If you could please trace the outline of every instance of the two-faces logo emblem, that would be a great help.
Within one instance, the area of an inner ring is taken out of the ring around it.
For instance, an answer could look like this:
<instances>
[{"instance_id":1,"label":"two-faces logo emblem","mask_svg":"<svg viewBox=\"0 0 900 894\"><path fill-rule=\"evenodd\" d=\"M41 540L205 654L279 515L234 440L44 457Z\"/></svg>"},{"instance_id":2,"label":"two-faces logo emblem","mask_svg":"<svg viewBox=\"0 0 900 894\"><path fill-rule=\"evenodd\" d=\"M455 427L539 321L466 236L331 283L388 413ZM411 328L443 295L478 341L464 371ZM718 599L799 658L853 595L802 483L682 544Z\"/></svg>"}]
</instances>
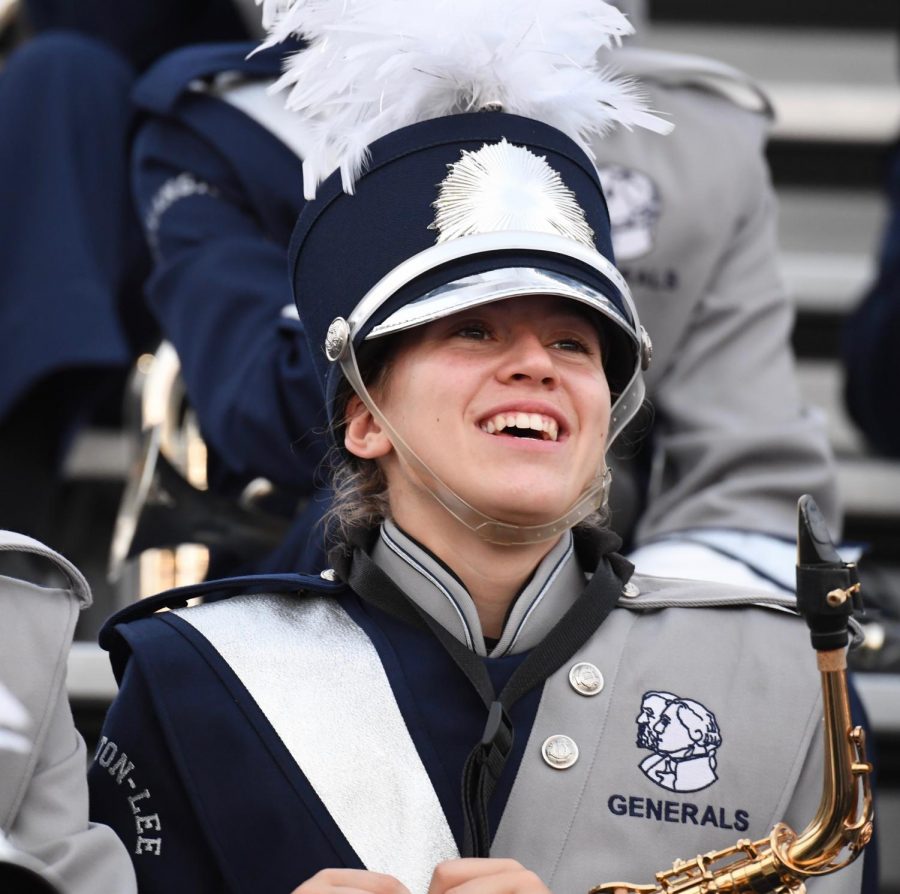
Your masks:
<instances>
[{"instance_id":1,"label":"two-faces logo emblem","mask_svg":"<svg viewBox=\"0 0 900 894\"><path fill-rule=\"evenodd\" d=\"M643 695L639 714L636 718L638 747L653 752L638 765L647 778L666 790L674 792L692 792L704 789L716 782L716 752L723 741L715 715L699 702L664 691L648 691Z\"/></svg>"}]
</instances>

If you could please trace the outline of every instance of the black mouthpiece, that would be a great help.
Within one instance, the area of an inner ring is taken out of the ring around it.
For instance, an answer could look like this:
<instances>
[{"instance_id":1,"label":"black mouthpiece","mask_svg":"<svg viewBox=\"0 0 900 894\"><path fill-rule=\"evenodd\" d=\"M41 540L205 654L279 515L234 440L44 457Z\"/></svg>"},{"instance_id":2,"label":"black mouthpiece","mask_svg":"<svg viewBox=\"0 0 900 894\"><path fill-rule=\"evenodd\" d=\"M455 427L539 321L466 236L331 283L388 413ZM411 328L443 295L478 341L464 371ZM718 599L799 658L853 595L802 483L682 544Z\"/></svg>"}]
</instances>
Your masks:
<instances>
[{"instance_id":1,"label":"black mouthpiece","mask_svg":"<svg viewBox=\"0 0 900 894\"><path fill-rule=\"evenodd\" d=\"M797 607L810 629L812 646L821 652L845 647L849 641L848 622L855 608L862 609L856 565L842 562L834 546L821 513L812 497L806 494L799 499L798 508Z\"/></svg>"}]
</instances>

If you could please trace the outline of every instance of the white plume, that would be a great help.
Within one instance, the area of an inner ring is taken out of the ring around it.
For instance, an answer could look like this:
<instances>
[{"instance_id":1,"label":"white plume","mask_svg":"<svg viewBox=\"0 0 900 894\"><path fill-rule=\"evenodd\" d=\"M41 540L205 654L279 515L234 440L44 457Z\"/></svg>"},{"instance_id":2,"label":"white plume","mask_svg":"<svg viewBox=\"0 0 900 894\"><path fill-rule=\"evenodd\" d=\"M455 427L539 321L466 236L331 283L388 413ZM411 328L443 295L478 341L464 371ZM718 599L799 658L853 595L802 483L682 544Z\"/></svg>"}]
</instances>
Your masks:
<instances>
[{"instance_id":1,"label":"white plume","mask_svg":"<svg viewBox=\"0 0 900 894\"><path fill-rule=\"evenodd\" d=\"M570 135L591 157L590 136L605 133L617 124L667 132L672 126L649 111L635 83L598 70L594 57L599 49L618 45L633 30L624 14L601 0L260 0L269 35L262 47L272 46L293 35L305 38L308 47L287 58L283 75L270 89L289 91L285 106L300 113L304 154L304 192L310 198L319 182L339 167L345 191L350 193L367 160L367 147L379 137L418 121L479 109L496 102L504 111L543 121Z\"/></svg>"}]
</instances>

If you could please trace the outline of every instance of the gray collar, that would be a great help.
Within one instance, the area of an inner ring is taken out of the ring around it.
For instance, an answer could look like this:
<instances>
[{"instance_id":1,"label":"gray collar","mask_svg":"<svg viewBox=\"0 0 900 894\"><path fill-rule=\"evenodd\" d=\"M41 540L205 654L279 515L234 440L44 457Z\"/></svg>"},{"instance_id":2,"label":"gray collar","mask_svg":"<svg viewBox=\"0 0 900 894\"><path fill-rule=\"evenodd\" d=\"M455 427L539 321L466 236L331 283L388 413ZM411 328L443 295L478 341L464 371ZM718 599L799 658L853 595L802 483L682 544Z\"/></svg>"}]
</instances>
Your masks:
<instances>
[{"instance_id":1,"label":"gray collar","mask_svg":"<svg viewBox=\"0 0 900 894\"><path fill-rule=\"evenodd\" d=\"M488 655L475 604L461 582L430 554L406 535L388 519L382 526L372 554L373 560L416 604L425 610L462 643L479 655ZM528 650L541 641L577 598L585 585L585 576L574 554L572 535L569 531L541 562L513 605L499 642L488 656L500 657Z\"/></svg>"}]
</instances>

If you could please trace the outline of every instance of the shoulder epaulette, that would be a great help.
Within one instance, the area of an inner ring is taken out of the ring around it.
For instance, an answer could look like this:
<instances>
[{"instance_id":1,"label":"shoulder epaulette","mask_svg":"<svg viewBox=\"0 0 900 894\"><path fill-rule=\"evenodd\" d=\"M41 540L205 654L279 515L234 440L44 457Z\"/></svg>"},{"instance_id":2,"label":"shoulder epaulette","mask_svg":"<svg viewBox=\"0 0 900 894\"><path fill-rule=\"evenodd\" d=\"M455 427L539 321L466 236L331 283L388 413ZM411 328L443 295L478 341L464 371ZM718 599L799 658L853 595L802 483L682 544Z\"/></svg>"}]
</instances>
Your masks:
<instances>
[{"instance_id":1,"label":"shoulder epaulette","mask_svg":"<svg viewBox=\"0 0 900 894\"><path fill-rule=\"evenodd\" d=\"M306 592L322 595L333 595L343 590L346 586L343 582L318 575L296 573L247 575L208 581L173 589L135 602L111 616L103 625L98 638L100 646L108 651L114 627L148 617L160 610L185 607L190 600L201 596L208 601L227 599L233 596L260 593Z\"/></svg>"},{"instance_id":2,"label":"shoulder epaulette","mask_svg":"<svg viewBox=\"0 0 900 894\"><path fill-rule=\"evenodd\" d=\"M619 601L618 606L640 611L653 609L676 607L692 608L758 606L796 613L796 598L792 593L714 582L698 581L676 578L667 578L635 574L627 585Z\"/></svg>"},{"instance_id":3,"label":"shoulder epaulette","mask_svg":"<svg viewBox=\"0 0 900 894\"><path fill-rule=\"evenodd\" d=\"M91 590L87 581L79 569L66 558L39 541L26 535L6 530L0 530L0 552L19 552L37 556L50 562L64 577L69 582L69 587L79 603L81 609L88 608L92 602Z\"/></svg>"},{"instance_id":4,"label":"shoulder epaulette","mask_svg":"<svg viewBox=\"0 0 900 894\"><path fill-rule=\"evenodd\" d=\"M692 88L704 90L729 100L742 109L773 118L774 110L768 97L759 84L747 74L722 62L700 56L639 47L618 48L608 59L602 53L597 56L601 62L608 62L620 74L636 78L643 82L655 82L663 86Z\"/></svg>"}]
</instances>

